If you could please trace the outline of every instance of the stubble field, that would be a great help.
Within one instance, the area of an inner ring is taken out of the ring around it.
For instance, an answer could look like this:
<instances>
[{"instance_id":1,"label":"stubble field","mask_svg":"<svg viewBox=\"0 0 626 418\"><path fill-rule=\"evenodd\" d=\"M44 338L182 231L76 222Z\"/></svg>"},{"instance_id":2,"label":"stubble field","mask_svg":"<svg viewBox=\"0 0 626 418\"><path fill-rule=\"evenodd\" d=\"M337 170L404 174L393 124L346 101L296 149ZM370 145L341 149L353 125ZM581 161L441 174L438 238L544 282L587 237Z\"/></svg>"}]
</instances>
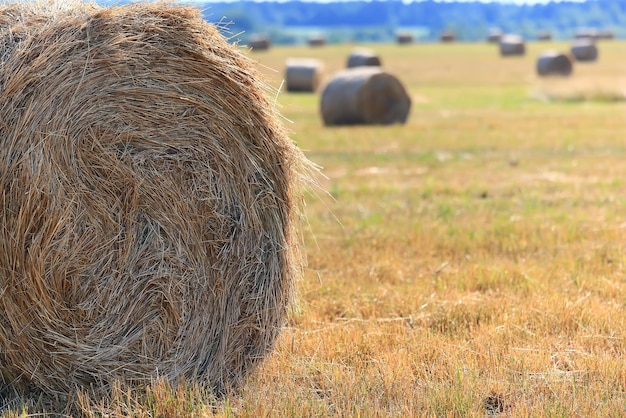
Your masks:
<instances>
[{"instance_id":1,"label":"stubble field","mask_svg":"<svg viewBox=\"0 0 626 418\"><path fill-rule=\"evenodd\" d=\"M309 265L301 287L299 308L273 356L268 360L237 401L233 400L238 416L481 416L500 413L506 416L618 416L626 414L625 270L626 206L626 101L626 43L600 42L600 60L592 64L577 63L568 79L539 79L535 73L535 58L545 49L569 50L568 42L528 43L526 57L501 58L494 44L368 45L380 55L384 67L401 79L414 99L409 120L404 126L323 128L318 112L319 96L281 93L277 100L284 116L292 122L293 137L311 159L323 168L322 191L307 198L305 240ZM325 62L327 75L343 67L353 45L319 48L278 48L250 55L261 63L272 84L279 86L286 57L315 57Z\"/></svg>"}]
</instances>

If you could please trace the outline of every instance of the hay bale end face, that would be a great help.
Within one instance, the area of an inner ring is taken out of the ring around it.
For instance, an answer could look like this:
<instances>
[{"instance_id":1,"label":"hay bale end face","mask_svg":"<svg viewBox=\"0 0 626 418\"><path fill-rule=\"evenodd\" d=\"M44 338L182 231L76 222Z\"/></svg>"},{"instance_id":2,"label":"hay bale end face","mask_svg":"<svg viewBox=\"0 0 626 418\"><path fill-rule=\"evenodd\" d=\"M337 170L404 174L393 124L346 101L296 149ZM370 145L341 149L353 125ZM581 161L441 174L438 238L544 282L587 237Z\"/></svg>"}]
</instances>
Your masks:
<instances>
[{"instance_id":1,"label":"hay bale end face","mask_svg":"<svg viewBox=\"0 0 626 418\"><path fill-rule=\"evenodd\" d=\"M27 25L18 44L0 55L0 180L4 209L0 222L0 287L4 290L0 302L0 374L1 380L22 390L38 389L47 393L69 393L79 386L105 391L112 381L143 385L160 378L175 384L181 379L196 380L218 392L241 385L244 377L269 353L286 319L295 279L301 269L294 221L299 217L299 186L310 165L288 137L253 63L222 37L215 27L205 22L196 8L145 3L106 8L76 4L63 10L43 11L44 23ZM23 3L25 16L33 5ZM12 30L3 28L4 38Z\"/></svg>"},{"instance_id":2,"label":"hay bale end face","mask_svg":"<svg viewBox=\"0 0 626 418\"><path fill-rule=\"evenodd\" d=\"M538 56L536 67L538 76L569 76L573 70L573 58L570 54L553 51L547 51Z\"/></svg>"},{"instance_id":3,"label":"hay bale end face","mask_svg":"<svg viewBox=\"0 0 626 418\"><path fill-rule=\"evenodd\" d=\"M322 78L323 68L322 62L316 59L289 58L286 63L285 80L287 92L313 92L317 90Z\"/></svg>"},{"instance_id":4,"label":"hay bale end face","mask_svg":"<svg viewBox=\"0 0 626 418\"><path fill-rule=\"evenodd\" d=\"M361 48L352 51L347 60L347 68L359 67L362 66L381 66L381 60L379 56L373 51L368 49Z\"/></svg>"},{"instance_id":5,"label":"hay bale end face","mask_svg":"<svg viewBox=\"0 0 626 418\"><path fill-rule=\"evenodd\" d=\"M321 96L320 109L324 125L382 124L405 123L409 113L411 101L402 83L394 76L388 73L379 67L358 67L344 70L336 74L324 88Z\"/></svg>"},{"instance_id":6,"label":"hay bale end face","mask_svg":"<svg viewBox=\"0 0 626 418\"><path fill-rule=\"evenodd\" d=\"M588 38L582 38L574 41L570 49L571 53L577 62L595 62L598 58L598 49L595 43L592 39Z\"/></svg>"},{"instance_id":7,"label":"hay bale end face","mask_svg":"<svg viewBox=\"0 0 626 418\"><path fill-rule=\"evenodd\" d=\"M511 34L507 34L501 38L499 45L500 49L500 55L504 57L513 56L521 56L525 55L526 50L524 41L522 37L518 35Z\"/></svg>"}]
</instances>

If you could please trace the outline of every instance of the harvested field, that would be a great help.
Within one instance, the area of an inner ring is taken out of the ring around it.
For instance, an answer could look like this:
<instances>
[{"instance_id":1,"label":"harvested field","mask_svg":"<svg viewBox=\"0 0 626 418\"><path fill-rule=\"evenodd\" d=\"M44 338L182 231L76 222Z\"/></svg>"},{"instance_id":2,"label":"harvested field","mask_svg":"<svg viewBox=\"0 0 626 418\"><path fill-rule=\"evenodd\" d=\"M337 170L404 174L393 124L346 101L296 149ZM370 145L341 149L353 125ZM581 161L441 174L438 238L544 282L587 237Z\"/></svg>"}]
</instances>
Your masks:
<instances>
[{"instance_id":1,"label":"harvested field","mask_svg":"<svg viewBox=\"0 0 626 418\"><path fill-rule=\"evenodd\" d=\"M112 415L160 416L288 416L451 416L479 417L598 416L626 416L626 379L622 366L626 343L624 310L626 278L624 197L626 193L624 101L604 100L605 96L581 93L578 100L559 99L569 92L601 90L616 95L626 90L626 42L615 40L601 44L603 57L595 64L578 66L569 78L540 78L536 73L536 59L547 44L527 41L525 56L502 60L494 43L375 45L389 71L401 76L412 102L411 115L405 125L326 127L319 116L319 95L283 93L274 98L296 141L310 159L321 165L327 178L320 180L329 194L306 195L307 226L303 233L308 265L299 287L298 309L290 313L288 326L277 340L276 351L248 378L242 389L213 406L203 392L190 385L184 390L151 385L144 396L131 397L119 389L99 410ZM286 57L309 56L323 61L329 75L342 69L353 45L330 45L317 49L275 46L264 54L249 54L275 89L281 85ZM550 48L567 51L570 42L552 41ZM22 415L19 401L12 409L15 417ZM27 413L34 414L39 410L27 402Z\"/></svg>"}]
</instances>

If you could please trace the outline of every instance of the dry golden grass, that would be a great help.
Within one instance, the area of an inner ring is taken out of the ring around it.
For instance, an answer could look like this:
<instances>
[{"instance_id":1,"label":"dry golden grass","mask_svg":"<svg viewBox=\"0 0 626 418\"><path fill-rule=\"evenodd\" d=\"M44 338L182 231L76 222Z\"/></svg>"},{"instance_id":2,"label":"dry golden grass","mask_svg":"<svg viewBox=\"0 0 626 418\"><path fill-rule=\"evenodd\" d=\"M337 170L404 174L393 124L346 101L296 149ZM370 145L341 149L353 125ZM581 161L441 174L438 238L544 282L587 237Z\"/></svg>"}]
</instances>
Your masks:
<instances>
[{"instance_id":1,"label":"dry golden grass","mask_svg":"<svg viewBox=\"0 0 626 418\"><path fill-rule=\"evenodd\" d=\"M104 408L112 415L145 416L370 416L375 417L404 416L623 416L626 412L626 292L626 184L625 103L592 96L582 101L536 100L533 92L553 86L535 75L535 58L546 44L528 44L526 57L501 58L494 44L368 45L380 55L387 69L403 79L414 101L407 125L387 127L324 128L319 117L317 95L281 93L277 100L297 142L328 177L321 182L330 195L317 192L307 199L307 225L304 231L309 267L300 286L299 304L274 353L249 380L244 389L210 408L200 404L208 398L193 388L172 390L155 384L145 396L117 394ZM250 55L263 65L272 85L279 87L284 59L300 55L324 60L329 73L342 67L352 45L318 48L276 48ZM600 80L620 91L620 77L626 73L626 42L603 42L598 63L575 66L572 78L555 82L574 85L581 80Z\"/></svg>"}]
</instances>

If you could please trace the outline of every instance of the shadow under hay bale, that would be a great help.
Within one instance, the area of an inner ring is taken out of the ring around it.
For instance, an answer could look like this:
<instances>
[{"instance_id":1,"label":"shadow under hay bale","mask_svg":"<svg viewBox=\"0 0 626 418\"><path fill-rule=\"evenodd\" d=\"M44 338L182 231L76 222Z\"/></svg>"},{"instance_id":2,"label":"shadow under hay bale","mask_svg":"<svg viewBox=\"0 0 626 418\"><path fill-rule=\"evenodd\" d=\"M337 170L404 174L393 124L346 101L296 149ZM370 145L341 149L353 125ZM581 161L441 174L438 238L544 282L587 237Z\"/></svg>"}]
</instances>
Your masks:
<instances>
[{"instance_id":1,"label":"shadow under hay bale","mask_svg":"<svg viewBox=\"0 0 626 418\"><path fill-rule=\"evenodd\" d=\"M507 34L502 37L499 44L500 51L500 55L504 57L513 56L521 56L525 55L526 50L524 41L522 37L518 35L511 34Z\"/></svg>"},{"instance_id":2,"label":"shadow under hay bale","mask_svg":"<svg viewBox=\"0 0 626 418\"><path fill-rule=\"evenodd\" d=\"M573 57L569 54L553 51L546 51L538 57L536 65L537 74L540 76L569 76L573 70Z\"/></svg>"},{"instance_id":3,"label":"shadow under hay bale","mask_svg":"<svg viewBox=\"0 0 626 418\"><path fill-rule=\"evenodd\" d=\"M576 61L581 62L592 62L597 61L598 57L598 49L595 43L592 39L586 38L582 38L574 41L571 46L570 51Z\"/></svg>"},{"instance_id":4,"label":"shadow under hay bale","mask_svg":"<svg viewBox=\"0 0 626 418\"><path fill-rule=\"evenodd\" d=\"M0 222L0 287L4 290L0 299L0 378L18 389L63 394L81 387L104 393L113 381L143 385L160 378L175 384L181 379L195 380L219 393L241 384L245 376L269 353L286 320L295 278L302 269L295 231L301 197L299 188L311 166L286 133L253 63L222 37L195 8L146 3L107 8L77 4L68 9L42 12L46 23L27 25L19 44L1 55L0 94L0 180L4 209ZM24 2L24 16L35 6ZM1 28L4 38L12 30Z\"/></svg>"},{"instance_id":5,"label":"shadow under hay bale","mask_svg":"<svg viewBox=\"0 0 626 418\"><path fill-rule=\"evenodd\" d=\"M375 54L372 50L361 48L352 51L347 60L347 68L351 68L363 66L381 66L381 61L378 55Z\"/></svg>"},{"instance_id":6,"label":"shadow under hay bale","mask_svg":"<svg viewBox=\"0 0 626 418\"><path fill-rule=\"evenodd\" d=\"M248 46L254 51L265 51L269 49L271 45L270 36L259 34L251 36L248 42Z\"/></svg>"},{"instance_id":7,"label":"shadow under hay bale","mask_svg":"<svg viewBox=\"0 0 626 418\"><path fill-rule=\"evenodd\" d=\"M313 92L317 90L322 78L323 68L322 62L316 59L291 58L287 60L286 65L285 78L286 90L290 92Z\"/></svg>"},{"instance_id":8,"label":"shadow under hay bale","mask_svg":"<svg viewBox=\"0 0 626 418\"><path fill-rule=\"evenodd\" d=\"M388 73L379 67L357 67L344 70L336 74L325 87L322 93L320 107L322 118L325 125L381 124L406 123L411 104L411 100L401 82L394 76Z\"/></svg>"}]
</instances>

